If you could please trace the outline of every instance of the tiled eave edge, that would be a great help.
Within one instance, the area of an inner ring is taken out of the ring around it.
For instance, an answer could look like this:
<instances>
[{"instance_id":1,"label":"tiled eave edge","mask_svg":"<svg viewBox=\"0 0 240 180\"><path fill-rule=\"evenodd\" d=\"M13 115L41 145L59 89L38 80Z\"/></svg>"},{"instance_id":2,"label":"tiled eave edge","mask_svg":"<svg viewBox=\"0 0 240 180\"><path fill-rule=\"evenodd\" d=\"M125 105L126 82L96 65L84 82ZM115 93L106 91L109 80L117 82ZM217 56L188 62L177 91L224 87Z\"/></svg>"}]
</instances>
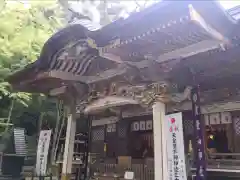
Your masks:
<instances>
[{"instance_id":1,"label":"tiled eave edge","mask_svg":"<svg viewBox=\"0 0 240 180\"><path fill-rule=\"evenodd\" d=\"M218 32L205 22L203 18L196 12L194 8L190 6L189 8L190 12L190 18L192 22L196 24L204 31L212 37L212 39L200 41L197 43L166 53L163 54L157 57L158 58L154 61L161 62L166 62L169 60L182 58L186 58L204 52L210 51L212 50L224 48L224 45L229 45L231 42L225 37L220 33ZM112 56L114 56L113 60L111 57L109 58L109 53L110 55L112 54L107 52L111 52L111 49L118 48L118 46L124 45L124 44L133 42L134 40L139 38L135 37L133 39L125 42L122 42L119 44L115 42L113 44L103 48L100 48L100 53L102 57L107 58L114 61L116 61L116 59L121 59L117 61L123 61L120 57L116 57L113 53ZM139 62L135 62L135 66L139 68L145 68L147 63L142 63L146 61L147 60L143 60ZM132 64L132 61L128 63ZM152 34L150 33L145 33L147 34ZM152 32L156 32L154 31L152 30ZM138 37L141 38L141 36ZM145 34L143 35L146 36Z\"/></svg>"}]
</instances>

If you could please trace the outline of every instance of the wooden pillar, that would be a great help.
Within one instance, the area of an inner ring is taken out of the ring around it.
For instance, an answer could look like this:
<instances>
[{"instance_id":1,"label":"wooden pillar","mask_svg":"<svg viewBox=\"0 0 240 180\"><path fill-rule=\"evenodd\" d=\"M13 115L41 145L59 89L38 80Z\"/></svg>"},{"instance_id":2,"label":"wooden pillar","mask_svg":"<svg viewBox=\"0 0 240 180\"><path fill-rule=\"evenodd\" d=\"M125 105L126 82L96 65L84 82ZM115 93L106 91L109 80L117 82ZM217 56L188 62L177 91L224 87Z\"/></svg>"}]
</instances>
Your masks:
<instances>
[{"instance_id":1,"label":"wooden pillar","mask_svg":"<svg viewBox=\"0 0 240 180\"><path fill-rule=\"evenodd\" d=\"M86 147L85 151L86 155L85 153L85 166L84 179L88 179L86 178L90 176L91 157L91 153L90 155L91 151L92 137L92 121L93 117L88 116L87 119L88 117L88 134L87 132L88 137L87 142L85 144L85 149Z\"/></svg>"},{"instance_id":2,"label":"wooden pillar","mask_svg":"<svg viewBox=\"0 0 240 180\"><path fill-rule=\"evenodd\" d=\"M168 179L167 174L168 173L167 166L167 139L164 128L165 126L165 104L161 102L155 102L155 103L152 108L153 108L153 128L154 148L154 170L155 180L166 180Z\"/></svg>"},{"instance_id":3,"label":"wooden pillar","mask_svg":"<svg viewBox=\"0 0 240 180\"><path fill-rule=\"evenodd\" d=\"M61 179L64 180L69 180L71 179L72 167L73 155L75 138L76 128L76 104L74 100L72 100L72 101L68 107L68 112L67 127L65 143L64 149L64 153L62 171L62 175Z\"/></svg>"}]
</instances>

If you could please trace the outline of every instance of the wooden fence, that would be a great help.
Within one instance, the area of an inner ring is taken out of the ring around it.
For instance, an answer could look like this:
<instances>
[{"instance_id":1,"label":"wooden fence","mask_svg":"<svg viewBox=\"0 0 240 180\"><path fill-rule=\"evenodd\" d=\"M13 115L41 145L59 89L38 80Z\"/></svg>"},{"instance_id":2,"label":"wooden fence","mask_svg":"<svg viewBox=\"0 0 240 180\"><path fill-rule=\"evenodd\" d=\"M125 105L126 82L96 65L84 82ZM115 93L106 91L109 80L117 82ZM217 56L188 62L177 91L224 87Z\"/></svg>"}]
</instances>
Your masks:
<instances>
[{"instance_id":1,"label":"wooden fence","mask_svg":"<svg viewBox=\"0 0 240 180\"><path fill-rule=\"evenodd\" d=\"M134 175L137 180L154 180L154 168L152 167L148 167L144 164L133 164L129 167L124 167L117 164L107 164L101 163L96 166L98 167L92 167L91 170L92 176L105 177L103 176L112 177L117 177L121 178L124 177L124 173L127 171L131 171L134 172Z\"/></svg>"},{"instance_id":2,"label":"wooden fence","mask_svg":"<svg viewBox=\"0 0 240 180\"><path fill-rule=\"evenodd\" d=\"M148 164L144 163L132 163L129 167L120 165L115 163L108 163L104 162L106 163L100 163L92 164L91 171L92 177L94 173L99 175L97 176L118 177L123 177L125 172L128 171L133 171L135 176L136 180L154 180L154 166L152 163ZM208 154L207 165L207 170L210 174L213 172L217 172L228 173L229 175L235 173L233 174L239 173L240 175L240 153L217 153L213 154ZM191 170L194 171L194 164L190 163L189 169L188 176L192 176ZM116 179L118 178L113 178Z\"/></svg>"}]
</instances>

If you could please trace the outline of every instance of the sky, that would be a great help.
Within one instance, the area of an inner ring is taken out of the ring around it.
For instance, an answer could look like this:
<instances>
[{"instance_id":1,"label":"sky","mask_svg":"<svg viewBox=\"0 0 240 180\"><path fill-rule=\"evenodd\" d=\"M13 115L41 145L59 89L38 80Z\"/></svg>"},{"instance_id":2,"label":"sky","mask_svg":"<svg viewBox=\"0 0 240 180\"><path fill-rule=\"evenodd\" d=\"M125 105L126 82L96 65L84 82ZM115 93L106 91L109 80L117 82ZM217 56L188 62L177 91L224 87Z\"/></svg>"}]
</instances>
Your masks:
<instances>
[{"instance_id":1,"label":"sky","mask_svg":"<svg viewBox=\"0 0 240 180\"><path fill-rule=\"evenodd\" d=\"M92 18L90 19L95 19L94 23L99 23L100 19L100 14L94 9L92 9L90 10L88 7L91 7L89 6L82 6L80 1L80 5L79 2L75 1L72 1L72 8L77 11L81 12L82 10L82 8L87 7L88 11L91 12L92 16L96 18ZM121 14L121 17L127 18L129 16L129 12L135 11L137 6L136 2L137 1L131 0L120 0L118 2L124 5L126 9L126 12L123 12L123 14ZM224 9L229 9L237 6L240 5L240 0L222 0L224 1L219 0L220 4L222 5ZM157 2L162 1L160 0L138 0L137 2L140 6L141 5L145 4L145 8L146 7ZM95 1L96 4L100 3L98 2L100 1ZM147 5L146 3L147 1Z\"/></svg>"},{"instance_id":2,"label":"sky","mask_svg":"<svg viewBox=\"0 0 240 180\"><path fill-rule=\"evenodd\" d=\"M219 1L222 6L226 9L229 9L237 6L240 5L240 0L233 0L235 1L230 0L228 1Z\"/></svg>"},{"instance_id":3,"label":"sky","mask_svg":"<svg viewBox=\"0 0 240 180\"><path fill-rule=\"evenodd\" d=\"M238 5L240 5L240 0L224 0L226 1L221 0L219 1L222 6L227 9L229 9ZM27 0L23 0L20 2L26 3L29 1ZM129 1L121 1L124 3L128 3L129 5ZM141 5L141 0L137 1L140 2ZM11 1L14 2L14 0ZM142 2L144 2L143 0Z\"/></svg>"},{"instance_id":4,"label":"sky","mask_svg":"<svg viewBox=\"0 0 240 180\"><path fill-rule=\"evenodd\" d=\"M237 6L240 5L240 0L221 0L219 1L222 6L226 9L229 9ZM134 7L135 2L133 1L120 1L125 4L131 4L129 3L133 4ZM144 1L138 0L139 4L141 4L141 2L144 3ZM151 0L148 2L152 1L154 4L154 1L157 2L156 0ZM149 4L151 4L150 2Z\"/></svg>"},{"instance_id":5,"label":"sky","mask_svg":"<svg viewBox=\"0 0 240 180\"><path fill-rule=\"evenodd\" d=\"M239 5L240 5L240 0L219 0L220 4L222 5L224 9L230 9ZM119 0L121 1L117 1L122 4L126 7L126 11L128 12L132 12L132 11L136 10L137 4L136 5L136 0L135 1L133 0ZM141 5L145 4L145 8L146 7L157 2L162 1L160 0L139 0L137 1L139 5ZM78 1L72 1L73 5L74 3L73 8L76 10L81 9L81 7L77 6ZM125 15L122 16L125 17L123 16L127 17L128 15L129 14L125 14ZM98 1L96 0L95 2L99 2L99 0ZM204 0L206 1L208 0ZM146 3L147 1L147 5Z\"/></svg>"},{"instance_id":6,"label":"sky","mask_svg":"<svg viewBox=\"0 0 240 180\"><path fill-rule=\"evenodd\" d=\"M128 13L125 12L122 16L123 17L127 17L129 16L129 12L131 12L135 10L137 6L136 1L130 0L121 0L117 2L119 2L123 4L126 8L126 10ZM230 9L239 5L240 5L240 0L219 0L220 4L222 5L224 9ZM91 13L88 7L89 14L90 13L95 18L91 18L91 19L95 19L94 22L96 23L100 23L97 21L100 21L100 16L99 12L95 12L97 11L93 8L92 7ZM148 6L155 3L160 1L162 0L139 0L137 1L139 5L144 4L147 2L147 6ZM71 4L72 4L72 8L77 11L79 10L81 12L82 10L82 6L83 8L85 7L81 5L81 1L78 5L77 1L72 1ZM28 2L31 0L18 0L23 3L25 4L23 5L27 8L29 8L30 4ZM10 0L8 1L5 2L12 3L17 2L17 0ZM95 0L95 3L98 4L99 0Z\"/></svg>"},{"instance_id":7,"label":"sky","mask_svg":"<svg viewBox=\"0 0 240 180\"><path fill-rule=\"evenodd\" d=\"M221 0L219 1L222 6L226 9L229 9L234 7L240 5L240 0ZM133 2L135 1L131 1L132 0L128 1L120 1L121 3L128 4L132 4L132 8L134 3ZM22 0L22 1L20 0L21 2L28 4L27 2L29 1L27 0ZM138 1L140 5L142 1L143 2L145 2L140 0ZM149 0L150 1L148 2L153 1L153 2L157 0ZM14 2L14 0L11 1L11 0L8 2ZM130 5L129 7L131 7Z\"/></svg>"}]
</instances>

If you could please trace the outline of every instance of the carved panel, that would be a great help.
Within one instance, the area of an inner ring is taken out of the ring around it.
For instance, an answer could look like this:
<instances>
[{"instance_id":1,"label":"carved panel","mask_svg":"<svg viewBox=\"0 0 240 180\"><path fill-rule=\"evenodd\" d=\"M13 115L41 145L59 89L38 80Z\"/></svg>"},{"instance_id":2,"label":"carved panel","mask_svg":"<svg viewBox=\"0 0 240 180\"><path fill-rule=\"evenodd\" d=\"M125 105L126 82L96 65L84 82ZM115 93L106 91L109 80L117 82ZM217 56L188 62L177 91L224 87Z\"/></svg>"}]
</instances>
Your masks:
<instances>
[{"instance_id":1,"label":"carved panel","mask_svg":"<svg viewBox=\"0 0 240 180\"><path fill-rule=\"evenodd\" d=\"M183 93L178 93L172 94L171 92L169 84L165 82L157 82L159 83L155 83L149 84L150 83L131 85L119 83L113 83L108 87L110 88L105 88L105 90L101 92L97 92L94 88L92 91L88 100L88 104L91 104L93 100L100 99L106 96L112 96L112 97L116 96L116 98L121 96L124 97L130 98L137 101L140 104L145 107L149 107L150 106L156 101L160 101L166 103L179 103L185 100L189 97L191 91L191 87L187 87Z\"/></svg>"}]
</instances>

